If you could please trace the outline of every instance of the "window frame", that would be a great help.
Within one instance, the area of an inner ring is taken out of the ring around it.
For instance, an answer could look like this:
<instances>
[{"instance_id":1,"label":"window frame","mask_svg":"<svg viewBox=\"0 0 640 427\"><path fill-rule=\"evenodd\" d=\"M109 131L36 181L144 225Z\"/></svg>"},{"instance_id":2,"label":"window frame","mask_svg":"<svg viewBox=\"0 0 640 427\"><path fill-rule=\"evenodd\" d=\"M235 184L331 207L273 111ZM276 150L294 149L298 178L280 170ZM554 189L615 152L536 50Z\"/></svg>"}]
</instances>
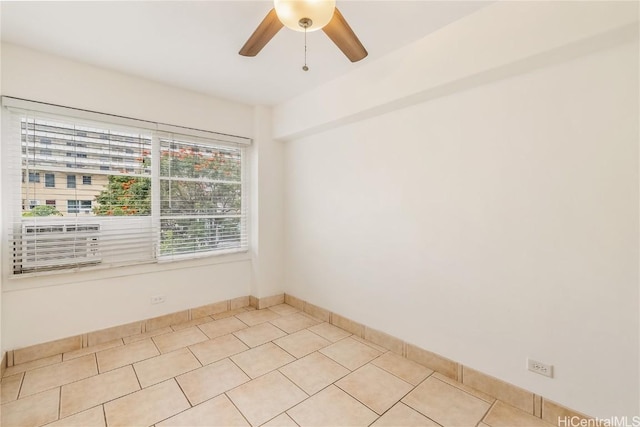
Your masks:
<instances>
[{"instance_id":1,"label":"window frame","mask_svg":"<svg viewBox=\"0 0 640 427\"><path fill-rule=\"evenodd\" d=\"M3 96L2 101L3 109L2 114L14 114L21 111L42 112L49 116L64 116L68 121L70 117L81 122L102 122L114 124L126 128L130 126L149 130L153 135L153 151L159 151L159 135L173 134L185 136L189 138L200 139L210 142L214 147L218 145L224 146L228 145L241 148L242 154L242 220L243 228L240 246L231 250L216 250L193 254L189 253L171 256L159 256L157 249L154 258L148 261L131 263L123 263L112 265L92 266L91 268L108 268L112 266L123 266L135 264L163 264L167 262L230 255L246 256L250 248L250 209L249 178L251 174L250 157L252 140L249 138L218 133L153 122L143 121L135 119L57 106ZM83 270L83 268L70 268L68 269L40 271L33 273L25 273L17 275L9 273L9 278L29 277L33 275L45 275L74 272ZM151 167L152 193L156 193L159 189L159 170L153 171L154 167L158 162L153 162ZM159 198L157 194L152 194L152 209L158 213L154 215L153 222L159 221ZM71 206L71 210L78 210L81 215L83 210L89 210L88 203L93 203L89 199L83 209L81 196L76 205ZM102 170L105 165L100 161L94 168ZM75 190L79 187L76 174L72 175L76 180ZM9 264L9 268L5 270L10 272L14 269ZM18 166L17 173L24 170ZM2 262L6 264L8 256ZM22 205L19 199L17 204ZM112 165L111 170L116 170ZM46 141L49 145L52 141ZM18 186L20 181L18 174ZM159 242L159 231L157 239ZM16 217L15 212L12 217Z\"/></svg>"},{"instance_id":2,"label":"window frame","mask_svg":"<svg viewBox=\"0 0 640 427\"><path fill-rule=\"evenodd\" d=\"M45 173L45 180L44 184L45 188L55 188L55 173Z\"/></svg>"}]
</instances>

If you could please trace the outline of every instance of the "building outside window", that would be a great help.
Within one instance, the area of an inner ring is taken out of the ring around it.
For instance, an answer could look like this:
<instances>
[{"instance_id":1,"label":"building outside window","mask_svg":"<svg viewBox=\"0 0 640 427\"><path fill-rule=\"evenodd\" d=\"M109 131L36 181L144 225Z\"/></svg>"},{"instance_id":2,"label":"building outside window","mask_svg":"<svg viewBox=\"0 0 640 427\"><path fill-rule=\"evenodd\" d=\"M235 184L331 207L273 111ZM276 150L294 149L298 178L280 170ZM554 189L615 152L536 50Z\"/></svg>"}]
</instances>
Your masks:
<instances>
[{"instance_id":1,"label":"building outside window","mask_svg":"<svg viewBox=\"0 0 640 427\"><path fill-rule=\"evenodd\" d=\"M67 175L67 188L72 189L76 188L76 176L74 175Z\"/></svg>"},{"instance_id":2,"label":"building outside window","mask_svg":"<svg viewBox=\"0 0 640 427\"><path fill-rule=\"evenodd\" d=\"M91 200L67 200L67 213L91 213L92 202Z\"/></svg>"},{"instance_id":3,"label":"building outside window","mask_svg":"<svg viewBox=\"0 0 640 427\"><path fill-rule=\"evenodd\" d=\"M55 175L52 173L46 173L45 176L45 187L50 188L54 188L55 186Z\"/></svg>"},{"instance_id":4,"label":"building outside window","mask_svg":"<svg viewBox=\"0 0 640 427\"><path fill-rule=\"evenodd\" d=\"M39 183L40 181L40 173L38 172L29 172L29 182L32 183Z\"/></svg>"},{"instance_id":5,"label":"building outside window","mask_svg":"<svg viewBox=\"0 0 640 427\"><path fill-rule=\"evenodd\" d=\"M91 176L83 175L83 185L91 185L92 183L92 178Z\"/></svg>"}]
</instances>

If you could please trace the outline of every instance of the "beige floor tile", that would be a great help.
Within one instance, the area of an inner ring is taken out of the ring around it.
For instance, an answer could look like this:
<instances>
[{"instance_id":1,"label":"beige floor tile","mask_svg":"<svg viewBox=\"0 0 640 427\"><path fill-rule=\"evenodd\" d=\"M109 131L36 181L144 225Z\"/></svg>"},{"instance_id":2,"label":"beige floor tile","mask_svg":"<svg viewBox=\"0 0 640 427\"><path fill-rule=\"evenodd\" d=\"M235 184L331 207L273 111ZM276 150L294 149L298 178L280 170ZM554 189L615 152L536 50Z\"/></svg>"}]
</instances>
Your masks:
<instances>
[{"instance_id":1,"label":"beige floor tile","mask_svg":"<svg viewBox=\"0 0 640 427\"><path fill-rule=\"evenodd\" d=\"M341 378L350 373L350 371L338 363L318 352L315 352L299 360L281 368L280 371L292 381L310 395L314 394Z\"/></svg>"},{"instance_id":2,"label":"beige floor tile","mask_svg":"<svg viewBox=\"0 0 640 427\"><path fill-rule=\"evenodd\" d=\"M136 376L131 365L114 370L63 386L61 392L60 415L63 418L128 394L136 391L140 389Z\"/></svg>"},{"instance_id":3,"label":"beige floor tile","mask_svg":"<svg viewBox=\"0 0 640 427\"><path fill-rule=\"evenodd\" d=\"M104 415L103 406L100 405L87 410L46 425L46 427L105 427L106 425Z\"/></svg>"},{"instance_id":4,"label":"beige floor tile","mask_svg":"<svg viewBox=\"0 0 640 427\"><path fill-rule=\"evenodd\" d=\"M58 364L35 369L26 372L20 392L20 398L76 381L98 374L95 355L92 354Z\"/></svg>"},{"instance_id":5,"label":"beige floor tile","mask_svg":"<svg viewBox=\"0 0 640 427\"><path fill-rule=\"evenodd\" d=\"M300 358L329 345L331 345L331 342L305 329L304 329L273 341L273 342L297 358Z\"/></svg>"},{"instance_id":6,"label":"beige floor tile","mask_svg":"<svg viewBox=\"0 0 640 427\"><path fill-rule=\"evenodd\" d=\"M357 336L362 337L364 336L364 325L351 319L347 318L336 313L332 313L331 318L331 323L336 326L347 331L348 331Z\"/></svg>"},{"instance_id":7,"label":"beige floor tile","mask_svg":"<svg viewBox=\"0 0 640 427\"><path fill-rule=\"evenodd\" d=\"M269 372L277 369L289 363L293 362L295 358L271 342L238 354L230 358L251 378L256 378Z\"/></svg>"},{"instance_id":8,"label":"beige floor tile","mask_svg":"<svg viewBox=\"0 0 640 427\"><path fill-rule=\"evenodd\" d=\"M460 371L460 365L456 362L440 355L411 344L406 344L406 357L410 360L414 361L437 372L441 373L453 379L458 379Z\"/></svg>"},{"instance_id":9,"label":"beige floor tile","mask_svg":"<svg viewBox=\"0 0 640 427\"><path fill-rule=\"evenodd\" d=\"M338 381L336 385L364 404L377 413L381 415L390 408L411 390L413 386L380 368L370 364L367 364Z\"/></svg>"},{"instance_id":10,"label":"beige floor tile","mask_svg":"<svg viewBox=\"0 0 640 427\"><path fill-rule=\"evenodd\" d=\"M218 313L210 315L216 320L218 320L231 317L236 315L247 311L244 307L241 307Z\"/></svg>"},{"instance_id":11,"label":"beige floor tile","mask_svg":"<svg viewBox=\"0 0 640 427\"><path fill-rule=\"evenodd\" d=\"M181 375L176 378L182 389L192 405L196 405L218 395L249 381L250 379L244 372L228 359L225 359L188 373Z\"/></svg>"},{"instance_id":12,"label":"beige floor tile","mask_svg":"<svg viewBox=\"0 0 640 427\"><path fill-rule=\"evenodd\" d=\"M272 324L290 334L306 328L308 328L317 324L321 323L302 313L296 313L280 317L271 321Z\"/></svg>"},{"instance_id":13,"label":"beige floor tile","mask_svg":"<svg viewBox=\"0 0 640 427\"><path fill-rule=\"evenodd\" d=\"M476 426L490 408L490 404L446 383L430 376L401 401L431 419L444 426Z\"/></svg>"},{"instance_id":14,"label":"beige floor tile","mask_svg":"<svg viewBox=\"0 0 640 427\"><path fill-rule=\"evenodd\" d=\"M3 405L0 409L0 424L4 427L30 427L40 426L55 421L58 417L59 397L60 391L58 387L47 391L29 396Z\"/></svg>"},{"instance_id":15,"label":"beige floor tile","mask_svg":"<svg viewBox=\"0 0 640 427\"><path fill-rule=\"evenodd\" d=\"M208 304L191 309L191 315L194 320L201 317L207 317L216 314L222 313L228 311L229 306L228 301L221 301L214 303Z\"/></svg>"},{"instance_id":16,"label":"beige floor tile","mask_svg":"<svg viewBox=\"0 0 640 427\"><path fill-rule=\"evenodd\" d=\"M413 385L417 385L427 377L433 373L433 371L415 362L411 361L392 352L388 352L373 360L371 363L395 375L405 381Z\"/></svg>"},{"instance_id":17,"label":"beige floor tile","mask_svg":"<svg viewBox=\"0 0 640 427\"><path fill-rule=\"evenodd\" d=\"M2 377L7 377L30 370L45 366L51 365L62 362L62 354L59 354L52 356L13 366L7 367Z\"/></svg>"},{"instance_id":18,"label":"beige floor tile","mask_svg":"<svg viewBox=\"0 0 640 427\"><path fill-rule=\"evenodd\" d=\"M145 324L145 331L151 331L183 323L189 320L189 310L182 310L184 311L175 312L148 319L144 322Z\"/></svg>"},{"instance_id":19,"label":"beige floor tile","mask_svg":"<svg viewBox=\"0 0 640 427\"><path fill-rule=\"evenodd\" d=\"M108 349L124 345L122 339L117 339L111 341L88 347L69 352L63 354L63 360L65 361L73 359Z\"/></svg>"},{"instance_id":20,"label":"beige floor tile","mask_svg":"<svg viewBox=\"0 0 640 427\"><path fill-rule=\"evenodd\" d=\"M208 323L213 321L213 318L209 317L210 316L206 316L204 317L200 317L187 322L179 323L181 324L172 325L171 328L175 331L181 330L186 328L203 324Z\"/></svg>"},{"instance_id":21,"label":"beige floor tile","mask_svg":"<svg viewBox=\"0 0 640 427\"><path fill-rule=\"evenodd\" d=\"M143 320L137 322L120 325L97 331L91 332L87 334L87 342L88 346L94 346L105 342L109 342L119 338L121 338L140 335L143 330L144 324Z\"/></svg>"},{"instance_id":22,"label":"beige floor tile","mask_svg":"<svg viewBox=\"0 0 640 427\"><path fill-rule=\"evenodd\" d=\"M113 348L96 353L97 360L100 373L101 373L143 360L156 356L160 354L153 342L150 338L137 342L120 347Z\"/></svg>"},{"instance_id":23,"label":"beige floor tile","mask_svg":"<svg viewBox=\"0 0 640 427\"><path fill-rule=\"evenodd\" d=\"M388 411L375 422L372 425L372 427L396 427L400 426L407 427L416 427L429 426L438 427L439 425L418 412L399 402Z\"/></svg>"},{"instance_id":24,"label":"beige floor tile","mask_svg":"<svg viewBox=\"0 0 640 427\"><path fill-rule=\"evenodd\" d=\"M337 362L351 370L354 370L374 359L382 353L368 346L357 341L350 337L337 342L330 346L329 346L319 351Z\"/></svg>"},{"instance_id":25,"label":"beige floor tile","mask_svg":"<svg viewBox=\"0 0 640 427\"><path fill-rule=\"evenodd\" d=\"M225 395L221 395L217 397L200 404L177 415L157 424L156 427L216 427L249 426L248 422Z\"/></svg>"},{"instance_id":26,"label":"beige floor tile","mask_svg":"<svg viewBox=\"0 0 640 427\"><path fill-rule=\"evenodd\" d=\"M196 344L189 347L194 354L203 365L209 364L249 349L245 344L232 334L229 334Z\"/></svg>"},{"instance_id":27,"label":"beige floor tile","mask_svg":"<svg viewBox=\"0 0 640 427\"><path fill-rule=\"evenodd\" d=\"M332 342L336 342L350 336L352 334L329 323L326 322L307 328L311 331L315 333Z\"/></svg>"},{"instance_id":28,"label":"beige floor tile","mask_svg":"<svg viewBox=\"0 0 640 427\"><path fill-rule=\"evenodd\" d=\"M229 306L231 310L241 308L246 308L244 309L251 308L250 306L249 308L250 300L250 296L244 296L235 298L229 300Z\"/></svg>"},{"instance_id":29,"label":"beige floor tile","mask_svg":"<svg viewBox=\"0 0 640 427\"><path fill-rule=\"evenodd\" d=\"M310 303L306 301L303 311L311 317L321 322L331 322L331 312L323 308Z\"/></svg>"},{"instance_id":30,"label":"beige floor tile","mask_svg":"<svg viewBox=\"0 0 640 427\"><path fill-rule=\"evenodd\" d=\"M553 424L558 423L558 419L571 419L575 420L575 423L585 423L588 425L594 423L593 418L581 413L549 400L537 396L540 400L535 399L540 406L540 415L544 421Z\"/></svg>"},{"instance_id":31,"label":"beige floor tile","mask_svg":"<svg viewBox=\"0 0 640 427\"><path fill-rule=\"evenodd\" d=\"M134 364L134 368L141 386L145 388L181 374L194 370L202 366L193 354L186 347L178 350L148 359Z\"/></svg>"},{"instance_id":32,"label":"beige floor tile","mask_svg":"<svg viewBox=\"0 0 640 427\"><path fill-rule=\"evenodd\" d=\"M365 333L364 338L368 341L366 342L371 342L381 346L399 355L404 354L405 342L398 338L381 331L371 328L365 326Z\"/></svg>"},{"instance_id":33,"label":"beige floor tile","mask_svg":"<svg viewBox=\"0 0 640 427\"><path fill-rule=\"evenodd\" d=\"M78 336L69 337L30 346L23 348L17 349L13 351L13 364L19 364L24 363L78 349L82 347L82 335L76 335Z\"/></svg>"},{"instance_id":34,"label":"beige floor tile","mask_svg":"<svg viewBox=\"0 0 640 427\"><path fill-rule=\"evenodd\" d=\"M269 323L263 323L233 333L237 337L250 347L255 347L276 339L286 335L286 333Z\"/></svg>"},{"instance_id":35,"label":"beige floor tile","mask_svg":"<svg viewBox=\"0 0 640 427\"><path fill-rule=\"evenodd\" d=\"M18 396L24 375L24 373L20 373L18 374L3 378L0 384L0 402L4 404L5 403L16 400Z\"/></svg>"},{"instance_id":36,"label":"beige floor tile","mask_svg":"<svg viewBox=\"0 0 640 427\"><path fill-rule=\"evenodd\" d=\"M175 331L170 327L168 326L166 327L150 331L140 334L129 336L123 338L124 343L127 344L133 343L139 341L145 340L145 339L165 334L170 333Z\"/></svg>"},{"instance_id":37,"label":"beige floor tile","mask_svg":"<svg viewBox=\"0 0 640 427\"><path fill-rule=\"evenodd\" d=\"M386 348L373 342L357 336L353 334L352 338L359 342L360 342L373 348L377 350L382 353L389 351L390 350Z\"/></svg>"},{"instance_id":38,"label":"beige floor tile","mask_svg":"<svg viewBox=\"0 0 640 427\"><path fill-rule=\"evenodd\" d=\"M553 425L545 422L541 419L509 405L501 401L496 401L496 402L483 421L490 426L495 427L549 427Z\"/></svg>"},{"instance_id":39,"label":"beige floor tile","mask_svg":"<svg viewBox=\"0 0 640 427\"><path fill-rule=\"evenodd\" d=\"M192 327L186 329L158 336L152 338L161 353L166 353L200 342L205 341L209 338L197 327Z\"/></svg>"},{"instance_id":40,"label":"beige floor tile","mask_svg":"<svg viewBox=\"0 0 640 427\"><path fill-rule=\"evenodd\" d=\"M278 305L272 306L268 308L270 310L282 316L283 316L299 312L300 310L287 304L280 304Z\"/></svg>"},{"instance_id":41,"label":"beige floor tile","mask_svg":"<svg viewBox=\"0 0 640 427\"><path fill-rule=\"evenodd\" d=\"M254 326L262 323L277 319L281 316L280 315L268 309L259 310L249 311L235 315L237 316L234 316L249 326Z\"/></svg>"},{"instance_id":42,"label":"beige floor tile","mask_svg":"<svg viewBox=\"0 0 640 427\"><path fill-rule=\"evenodd\" d=\"M197 326L211 339L221 336L227 335L236 331L247 328L247 325L234 317L225 318Z\"/></svg>"},{"instance_id":43,"label":"beige floor tile","mask_svg":"<svg viewBox=\"0 0 640 427\"><path fill-rule=\"evenodd\" d=\"M335 386L331 385L302 403L287 411L288 415L298 424L302 426L366 426L372 423L378 417L375 413L346 393Z\"/></svg>"},{"instance_id":44,"label":"beige floor tile","mask_svg":"<svg viewBox=\"0 0 640 427\"><path fill-rule=\"evenodd\" d=\"M490 395L508 404L523 410L528 413L533 414L534 393L525 390L491 376L464 366L463 371L463 384Z\"/></svg>"},{"instance_id":45,"label":"beige floor tile","mask_svg":"<svg viewBox=\"0 0 640 427\"><path fill-rule=\"evenodd\" d=\"M433 377L460 389L491 404L496 400L494 397L465 385L446 376L437 372L433 373Z\"/></svg>"},{"instance_id":46,"label":"beige floor tile","mask_svg":"<svg viewBox=\"0 0 640 427\"><path fill-rule=\"evenodd\" d=\"M191 407L174 379L167 381L136 392L107 403L104 405L107 423L108 427L125 426L148 426L177 414Z\"/></svg>"},{"instance_id":47,"label":"beige floor tile","mask_svg":"<svg viewBox=\"0 0 640 427\"><path fill-rule=\"evenodd\" d=\"M271 419L307 398L307 395L279 372L275 371L240 386L227 393L229 397L247 419L251 425L256 426L260 425Z\"/></svg>"},{"instance_id":48,"label":"beige floor tile","mask_svg":"<svg viewBox=\"0 0 640 427\"><path fill-rule=\"evenodd\" d=\"M299 427L286 413L283 413L268 422L262 425L262 427Z\"/></svg>"}]
</instances>

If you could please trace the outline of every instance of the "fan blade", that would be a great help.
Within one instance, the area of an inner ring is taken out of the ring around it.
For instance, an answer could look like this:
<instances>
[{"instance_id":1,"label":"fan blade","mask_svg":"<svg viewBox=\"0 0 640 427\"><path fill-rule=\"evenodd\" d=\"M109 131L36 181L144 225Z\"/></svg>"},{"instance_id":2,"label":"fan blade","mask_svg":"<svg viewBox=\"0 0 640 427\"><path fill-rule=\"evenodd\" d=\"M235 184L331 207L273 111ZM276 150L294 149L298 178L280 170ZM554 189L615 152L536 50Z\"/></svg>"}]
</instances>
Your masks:
<instances>
[{"instance_id":1,"label":"fan blade","mask_svg":"<svg viewBox=\"0 0 640 427\"><path fill-rule=\"evenodd\" d=\"M366 57L368 53L343 16L337 7L331 20L323 29L325 33L347 57L352 62L356 62L361 60Z\"/></svg>"},{"instance_id":2,"label":"fan blade","mask_svg":"<svg viewBox=\"0 0 640 427\"><path fill-rule=\"evenodd\" d=\"M272 9L266 16L253 33L244 45L239 52L240 55L252 57L257 55L263 48L275 35L283 26L281 22L278 18L275 9Z\"/></svg>"}]
</instances>

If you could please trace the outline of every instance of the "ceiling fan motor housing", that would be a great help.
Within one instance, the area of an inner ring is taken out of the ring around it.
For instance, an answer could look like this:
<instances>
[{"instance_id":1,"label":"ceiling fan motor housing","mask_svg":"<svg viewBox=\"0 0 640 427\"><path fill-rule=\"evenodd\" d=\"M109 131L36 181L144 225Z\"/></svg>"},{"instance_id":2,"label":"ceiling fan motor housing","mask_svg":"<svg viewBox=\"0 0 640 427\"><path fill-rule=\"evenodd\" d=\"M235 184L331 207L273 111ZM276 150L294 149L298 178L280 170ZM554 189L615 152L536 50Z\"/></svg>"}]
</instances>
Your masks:
<instances>
[{"instance_id":1,"label":"ceiling fan motor housing","mask_svg":"<svg viewBox=\"0 0 640 427\"><path fill-rule=\"evenodd\" d=\"M335 9L336 0L274 0L274 6L279 19L284 25L293 30L302 32L306 30L309 32L319 30L330 22L333 16ZM303 21L308 23L308 26L303 26Z\"/></svg>"}]
</instances>

